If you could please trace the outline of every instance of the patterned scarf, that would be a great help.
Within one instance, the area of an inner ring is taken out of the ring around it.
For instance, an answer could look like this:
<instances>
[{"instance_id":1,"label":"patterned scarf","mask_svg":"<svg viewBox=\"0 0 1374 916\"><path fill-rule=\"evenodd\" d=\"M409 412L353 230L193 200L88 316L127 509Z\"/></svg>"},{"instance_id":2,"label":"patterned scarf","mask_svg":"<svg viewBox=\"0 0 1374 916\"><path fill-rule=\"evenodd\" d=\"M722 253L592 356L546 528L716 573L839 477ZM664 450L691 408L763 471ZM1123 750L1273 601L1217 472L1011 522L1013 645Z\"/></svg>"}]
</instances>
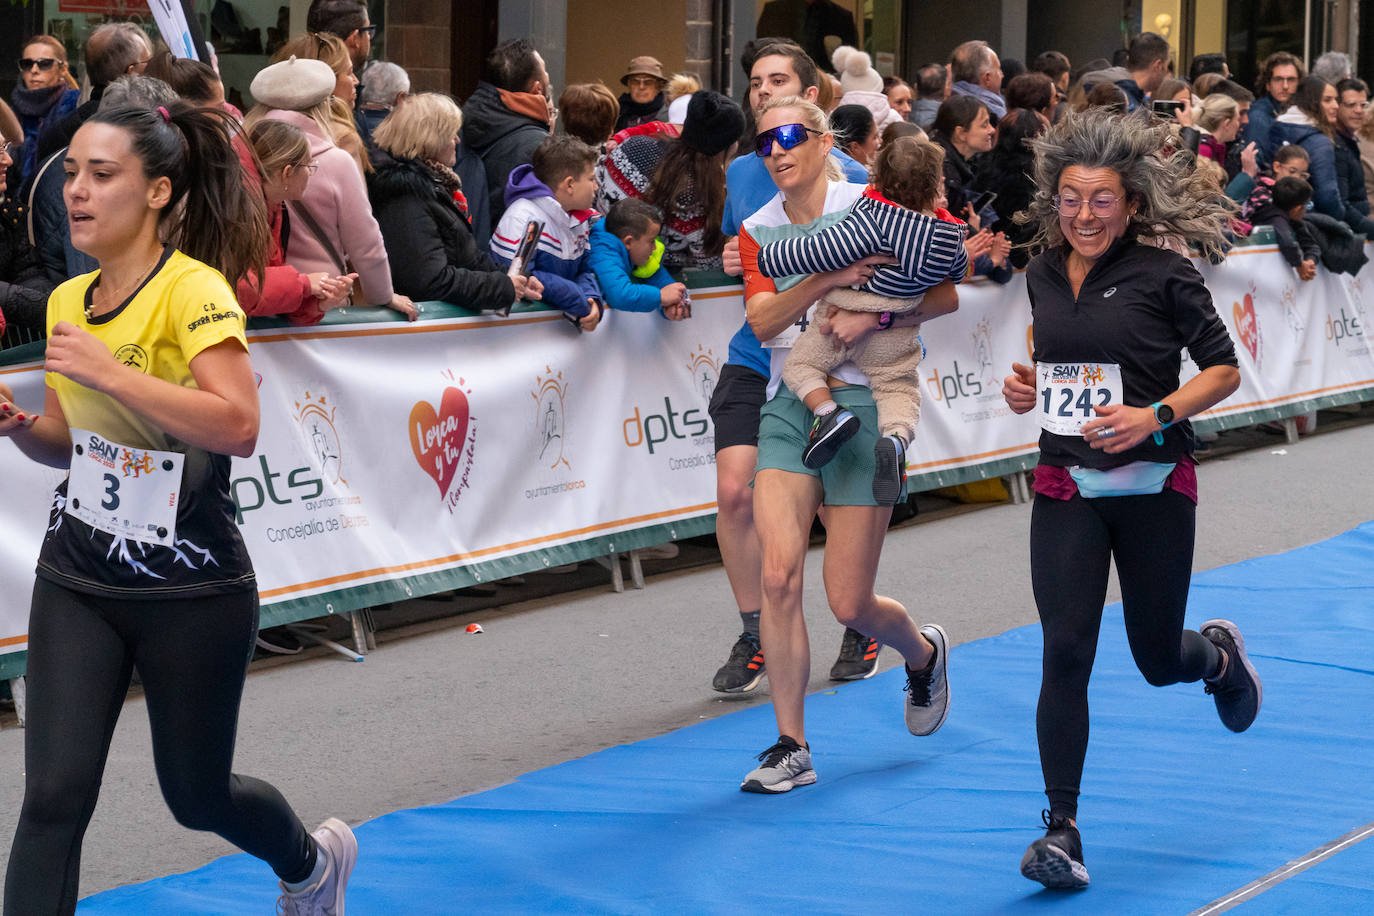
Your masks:
<instances>
[{"instance_id":1,"label":"patterned scarf","mask_svg":"<svg viewBox=\"0 0 1374 916\"><path fill-rule=\"evenodd\" d=\"M452 195L453 200L465 220L470 221L468 202L463 192L461 179L451 167L432 159L418 159L417 162L421 165L431 178Z\"/></svg>"}]
</instances>

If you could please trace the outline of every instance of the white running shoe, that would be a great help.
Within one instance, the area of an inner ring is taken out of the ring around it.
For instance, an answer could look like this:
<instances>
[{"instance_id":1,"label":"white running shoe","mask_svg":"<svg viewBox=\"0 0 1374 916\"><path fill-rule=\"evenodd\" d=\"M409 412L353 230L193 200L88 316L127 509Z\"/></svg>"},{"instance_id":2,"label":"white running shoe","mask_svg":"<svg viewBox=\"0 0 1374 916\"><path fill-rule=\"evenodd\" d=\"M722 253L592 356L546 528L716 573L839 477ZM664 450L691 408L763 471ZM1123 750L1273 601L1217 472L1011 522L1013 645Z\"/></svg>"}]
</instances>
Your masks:
<instances>
[{"instance_id":1,"label":"white running shoe","mask_svg":"<svg viewBox=\"0 0 1374 916\"><path fill-rule=\"evenodd\" d=\"M329 817L312 835L318 846L318 855L325 857L325 867L323 875L317 883L298 892L288 892L283 884L277 907L278 916L344 916L346 886L357 857L357 842L350 828L340 820Z\"/></svg>"},{"instance_id":2,"label":"white running shoe","mask_svg":"<svg viewBox=\"0 0 1374 916\"><path fill-rule=\"evenodd\" d=\"M934 647L934 656L928 669L917 672L906 666L907 682L906 688L905 723L910 733L917 736L927 736L939 729L947 717L949 709L950 694L947 676L948 646L947 634L938 624L929 624L920 628L920 632Z\"/></svg>"},{"instance_id":3,"label":"white running shoe","mask_svg":"<svg viewBox=\"0 0 1374 916\"><path fill-rule=\"evenodd\" d=\"M778 742L757 756L762 765L748 773L741 785L741 791L765 794L779 794L787 792L797 787L814 784L817 778L812 768L809 747L800 745L789 736L780 736Z\"/></svg>"}]
</instances>

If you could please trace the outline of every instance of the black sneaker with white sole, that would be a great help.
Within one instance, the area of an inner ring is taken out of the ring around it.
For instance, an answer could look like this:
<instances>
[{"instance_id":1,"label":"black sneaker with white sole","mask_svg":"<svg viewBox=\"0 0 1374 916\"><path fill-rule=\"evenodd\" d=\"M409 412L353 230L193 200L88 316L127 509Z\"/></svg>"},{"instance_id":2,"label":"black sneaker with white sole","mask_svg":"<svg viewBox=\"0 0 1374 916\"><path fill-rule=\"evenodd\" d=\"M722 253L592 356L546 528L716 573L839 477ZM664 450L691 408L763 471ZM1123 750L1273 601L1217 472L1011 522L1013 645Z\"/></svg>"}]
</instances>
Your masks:
<instances>
[{"instance_id":1,"label":"black sneaker with white sole","mask_svg":"<svg viewBox=\"0 0 1374 916\"><path fill-rule=\"evenodd\" d=\"M1047 809L1041 815L1046 828L1046 834L1030 844L1022 858L1020 872L1024 877L1039 882L1048 888L1071 889L1088 887L1089 876L1083 861L1081 838L1078 829L1066 818L1052 815Z\"/></svg>"},{"instance_id":2,"label":"black sneaker with white sole","mask_svg":"<svg viewBox=\"0 0 1374 916\"><path fill-rule=\"evenodd\" d=\"M874 447L875 467L872 485L872 493L875 503L884 506L894 505L900 497L903 485L906 479L906 466L905 445L899 436L883 436L878 439Z\"/></svg>"},{"instance_id":3,"label":"black sneaker with white sole","mask_svg":"<svg viewBox=\"0 0 1374 916\"><path fill-rule=\"evenodd\" d=\"M809 746L798 744L791 736L780 735L777 743L758 755L761 765L747 774L741 785L741 791L764 794L780 794L790 791L794 788L815 783L818 778L812 768Z\"/></svg>"},{"instance_id":4,"label":"black sneaker with white sole","mask_svg":"<svg viewBox=\"0 0 1374 916\"><path fill-rule=\"evenodd\" d=\"M850 411L842 407L838 407L824 417L819 416L814 419L802 457L803 465L810 469L818 469L829 463L843 445L858 432L862 422Z\"/></svg>"},{"instance_id":5,"label":"black sneaker with white sole","mask_svg":"<svg viewBox=\"0 0 1374 916\"><path fill-rule=\"evenodd\" d=\"M838 656L830 671L830 679L836 681L851 681L870 678L877 672L881 647L877 640L866 636L858 631L847 627L844 632Z\"/></svg>"},{"instance_id":6,"label":"black sneaker with white sole","mask_svg":"<svg viewBox=\"0 0 1374 916\"><path fill-rule=\"evenodd\" d=\"M1204 622L1200 629L1201 634L1226 655L1225 667L1219 678L1205 680L1205 692L1213 696L1219 717L1225 726L1234 732L1245 732L1254 721L1262 703L1262 682L1248 659L1243 638L1236 624L1226 619L1214 619Z\"/></svg>"},{"instance_id":7,"label":"black sneaker with white sole","mask_svg":"<svg viewBox=\"0 0 1374 916\"><path fill-rule=\"evenodd\" d=\"M765 672L764 658L758 638L747 632L741 634L732 648L728 660L714 675L711 687L718 692L733 693L742 693L751 691L757 687Z\"/></svg>"}]
</instances>

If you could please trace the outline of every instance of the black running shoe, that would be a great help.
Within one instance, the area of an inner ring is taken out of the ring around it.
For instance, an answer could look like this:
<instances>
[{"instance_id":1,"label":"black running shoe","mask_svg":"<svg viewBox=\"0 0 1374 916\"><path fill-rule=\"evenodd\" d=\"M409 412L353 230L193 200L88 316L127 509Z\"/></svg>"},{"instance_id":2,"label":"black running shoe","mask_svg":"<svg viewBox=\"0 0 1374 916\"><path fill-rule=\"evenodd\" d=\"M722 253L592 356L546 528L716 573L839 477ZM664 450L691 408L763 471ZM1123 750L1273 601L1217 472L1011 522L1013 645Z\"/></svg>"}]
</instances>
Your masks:
<instances>
[{"instance_id":1,"label":"black running shoe","mask_svg":"<svg viewBox=\"0 0 1374 916\"><path fill-rule=\"evenodd\" d=\"M895 436L883 436L877 440L874 447L875 467L872 485L872 495L878 505L887 506L894 505L900 497L902 488L906 478L906 464L905 447L901 439Z\"/></svg>"},{"instance_id":2,"label":"black running shoe","mask_svg":"<svg viewBox=\"0 0 1374 916\"><path fill-rule=\"evenodd\" d=\"M814 419L802 457L803 465L810 469L818 469L826 465L834 458L841 446L856 434L861 424L859 419L850 411L840 406L828 414Z\"/></svg>"},{"instance_id":3,"label":"black running shoe","mask_svg":"<svg viewBox=\"0 0 1374 916\"><path fill-rule=\"evenodd\" d=\"M714 690L727 693L741 693L751 691L757 687L765 672L764 658L758 638L748 633L742 633L732 648L729 659L714 675L712 686Z\"/></svg>"},{"instance_id":4,"label":"black running shoe","mask_svg":"<svg viewBox=\"0 0 1374 916\"><path fill-rule=\"evenodd\" d=\"M851 628L845 628L838 656L830 671L830 679L836 681L851 681L870 678L878 671L878 659L881 647L877 640L870 638Z\"/></svg>"},{"instance_id":5,"label":"black running shoe","mask_svg":"<svg viewBox=\"0 0 1374 916\"><path fill-rule=\"evenodd\" d=\"M1083 861L1081 838L1078 830L1067 818L1052 816L1048 810L1043 810L1042 819L1047 829L1046 835L1030 844L1022 858L1020 872L1024 877L1041 883L1048 888L1076 889L1089 886L1089 876Z\"/></svg>"},{"instance_id":6,"label":"black running shoe","mask_svg":"<svg viewBox=\"0 0 1374 916\"><path fill-rule=\"evenodd\" d=\"M1262 682L1248 659L1242 635L1234 623L1224 619L1213 619L1205 622L1200 629L1201 634L1224 652L1226 657L1226 668L1219 679L1205 681L1205 692L1213 696L1220 719L1225 726L1234 732L1242 732L1248 729L1256 718L1262 702Z\"/></svg>"}]
</instances>

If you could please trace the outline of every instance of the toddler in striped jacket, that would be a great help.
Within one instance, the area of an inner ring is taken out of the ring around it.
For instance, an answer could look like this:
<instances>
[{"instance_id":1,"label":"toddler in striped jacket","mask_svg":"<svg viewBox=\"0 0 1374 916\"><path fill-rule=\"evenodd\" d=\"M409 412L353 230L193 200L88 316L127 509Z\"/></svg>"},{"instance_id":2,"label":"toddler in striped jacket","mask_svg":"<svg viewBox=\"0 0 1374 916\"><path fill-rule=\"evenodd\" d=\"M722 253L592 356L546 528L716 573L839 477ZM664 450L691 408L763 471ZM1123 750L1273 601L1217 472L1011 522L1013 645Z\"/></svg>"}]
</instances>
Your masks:
<instances>
[{"instance_id":1,"label":"toddler in striped jacket","mask_svg":"<svg viewBox=\"0 0 1374 916\"><path fill-rule=\"evenodd\" d=\"M918 423L921 397L917 368L924 354L918 325L892 327L896 320L917 310L923 292L947 279L962 280L969 265L963 242L967 225L937 205L942 193L944 151L938 145L915 137L902 137L883 147L875 160L873 182L841 221L813 234L769 243L759 248L758 265L761 274L774 278L840 270L871 255L892 255L898 263L877 266L871 279L856 289L833 289L817 308L816 318L797 339L783 365L782 380L815 416L802 459L807 468L822 468L861 426L853 412L837 406L828 391L827 376L842 363L852 360L868 377L877 411L880 435L875 446L874 499L884 505L897 501L905 475L905 453ZM835 309L879 313L879 330L848 347L824 331Z\"/></svg>"}]
</instances>

